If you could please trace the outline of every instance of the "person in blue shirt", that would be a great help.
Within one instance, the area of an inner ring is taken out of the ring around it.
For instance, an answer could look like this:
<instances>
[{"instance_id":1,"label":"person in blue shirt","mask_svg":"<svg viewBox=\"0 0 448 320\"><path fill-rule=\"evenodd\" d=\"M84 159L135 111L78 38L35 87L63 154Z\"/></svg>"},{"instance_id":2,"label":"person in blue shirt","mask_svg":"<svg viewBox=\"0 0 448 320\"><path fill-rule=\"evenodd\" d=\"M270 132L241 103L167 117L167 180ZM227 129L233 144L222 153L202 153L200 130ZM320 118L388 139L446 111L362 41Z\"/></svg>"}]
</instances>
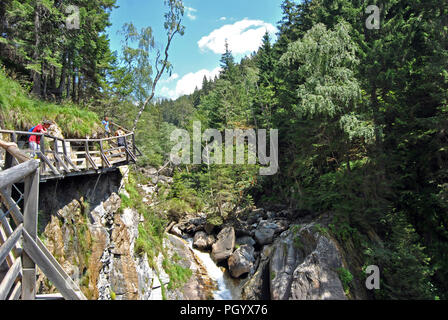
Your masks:
<instances>
[{"instance_id":1,"label":"person in blue shirt","mask_svg":"<svg viewBox=\"0 0 448 320\"><path fill-rule=\"evenodd\" d=\"M110 125L109 118L106 116L102 122L103 125L105 129L107 137L110 137L111 132L110 129Z\"/></svg>"}]
</instances>

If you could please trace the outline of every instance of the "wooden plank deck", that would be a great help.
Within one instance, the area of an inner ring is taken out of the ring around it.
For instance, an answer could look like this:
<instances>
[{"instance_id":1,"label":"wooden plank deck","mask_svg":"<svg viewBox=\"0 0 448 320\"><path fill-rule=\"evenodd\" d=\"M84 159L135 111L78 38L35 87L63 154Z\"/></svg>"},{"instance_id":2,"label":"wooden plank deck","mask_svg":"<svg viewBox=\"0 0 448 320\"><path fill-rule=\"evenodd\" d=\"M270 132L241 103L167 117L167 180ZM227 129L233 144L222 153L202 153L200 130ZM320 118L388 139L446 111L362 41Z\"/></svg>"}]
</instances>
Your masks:
<instances>
[{"instance_id":1,"label":"wooden plank deck","mask_svg":"<svg viewBox=\"0 0 448 320\"><path fill-rule=\"evenodd\" d=\"M49 180L85 175L99 174L109 172L115 170L120 166L136 162L137 156L141 154L135 145L134 133L128 131L124 136L99 139L63 139L47 135L18 131L0 130L0 135L4 136L9 136L9 141L15 143L22 141L20 151L32 159L32 152L24 141L29 139L29 136L34 135L41 137L41 145L36 157L41 160L40 167L40 181L45 182ZM4 165L4 169L17 165L18 161L14 160L2 159ZM119 137L126 142L120 145L118 141Z\"/></svg>"}]
</instances>

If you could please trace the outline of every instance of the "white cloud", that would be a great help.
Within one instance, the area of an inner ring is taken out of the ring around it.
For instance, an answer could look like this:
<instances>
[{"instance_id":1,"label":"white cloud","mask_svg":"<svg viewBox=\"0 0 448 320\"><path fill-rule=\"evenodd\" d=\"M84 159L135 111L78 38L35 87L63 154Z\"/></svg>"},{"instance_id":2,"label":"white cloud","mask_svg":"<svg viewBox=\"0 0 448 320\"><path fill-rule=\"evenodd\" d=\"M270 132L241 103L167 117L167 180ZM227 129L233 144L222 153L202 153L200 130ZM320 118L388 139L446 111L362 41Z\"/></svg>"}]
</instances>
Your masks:
<instances>
[{"instance_id":1,"label":"white cloud","mask_svg":"<svg viewBox=\"0 0 448 320\"><path fill-rule=\"evenodd\" d=\"M163 87L160 92L160 95L163 97L175 99L176 94L175 90L172 90L166 87Z\"/></svg>"},{"instance_id":2,"label":"white cloud","mask_svg":"<svg viewBox=\"0 0 448 320\"><path fill-rule=\"evenodd\" d=\"M193 14L197 12L197 11L198 10L191 7L187 7L186 5L185 10L186 14L189 19L192 20L196 20L197 16Z\"/></svg>"},{"instance_id":3,"label":"white cloud","mask_svg":"<svg viewBox=\"0 0 448 320\"><path fill-rule=\"evenodd\" d=\"M260 20L251 20L245 19L232 24L227 24L205 36L198 41L199 48L204 51L208 49L217 54L223 54L225 51L225 40L229 41L229 46L233 53L238 54L250 53L257 50L261 45L263 36L267 30L270 34L274 34L278 30L273 25Z\"/></svg>"},{"instance_id":4,"label":"white cloud","mask_svg":"<svg viewBox=\"0 0 448 320\"><path fill-rule=\"evenodd\" d=\"M179 75L177 73L173 73L175 74L172 74L169 78L165 80L162 80L159 82L164 83L170 83L175 80L179 78Z\"/></svg>"},{"instance_id":5,"label":"white cloud","mask_svg":"<svg viewBox=\"0 0 448 320\"><path fill-rule=\"evenodd\" d=\"M226 21L228 19L226 17L222 17L218 20L222 21Z\"/></svg>"},{"instance_id":6,"label":"white cloud","mask_svg":"<svg viewBox=\"0 0 448 320\"><path fill-rule=\"evenodd\" d=\"M189 73L182 77L177 83L175 89L170 89L167 87L163 87L160 92L162 96L167 97L172 99L176 99L183 95L188 95L193 93L196 88L201 89L204 76L206 76L209 80L214 78L216 76L220 74L221 68L218 67L211 71L204 69L198 71L194 73Z\"/></svg>"}]
</instances>

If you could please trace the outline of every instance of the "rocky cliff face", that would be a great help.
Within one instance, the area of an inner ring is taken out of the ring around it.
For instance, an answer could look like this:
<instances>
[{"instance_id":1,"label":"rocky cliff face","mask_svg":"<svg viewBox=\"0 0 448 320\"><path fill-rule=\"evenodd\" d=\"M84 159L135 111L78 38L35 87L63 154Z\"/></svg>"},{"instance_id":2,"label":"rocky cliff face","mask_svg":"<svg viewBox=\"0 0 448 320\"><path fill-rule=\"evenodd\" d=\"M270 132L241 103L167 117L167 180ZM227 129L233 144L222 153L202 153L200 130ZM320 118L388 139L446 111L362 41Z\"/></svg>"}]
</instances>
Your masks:
<instances>
[{"instance_id":1,"label":"rocky cliff face","mask_svg":"<svg viewBox=\"0 0 448 320\"><path fill-rule=\"evenodd\" d=\"M146 258L136 256L134 252L134 244L138 235L139 213L127 208L123 213L118 213L121 204L121 200L117 193L112 193L106 200L90 210L82 198L74 200L51 216L50 221L45 227L43 234L45 244L64 268L75 280L79 280L85 295L90 299L123 299L130 300L147 298L150 292L150 282L153 278L153 274ZM41 291L50 291L55 290L41 281ZM38 278L43 281L43 276Z\"/></svg>"},{"instance_id":2,"label":"rocky cliff face","mask_svg":"<svg viewBox=\"0 0 448 320\"><path fill-rule=\"evenodd\" d=\"M270 278L270 290L271 298L275 300L284 300L288 299L297 300L347 300L343 287L337 271L344 267L340 253L335 243L331 238L313 230L313 224L302 227L296 234L290 230L282 234L274 244L269 266Z\"/></svg>"},{"instance_id":3,"label":"rocky cliff face","mask_svg":"<svg viewBox=\"0 0 448 320\"><path fill-rule=\"evenodd\" d=\"M78 282L87 298L97 300L136 300L163 299L162 286L166 287L170 281L169 276L163 270L163 256L157 257L157 271L151 267L146 254L137 254L134 249L139 233L139 225L144 219L137 211L130 208L121 209L121 199L118 193L119 186L123 185L122 176L126 181L126 168L122 169L123 176L115 174L91 178L84 178L56 183L47 183L41 190L40 208L39 225L41 237L48 248L71 277ZM167 289L165 293L167 299L210 299L214 285L209 278L205 269L196 258L184 240L171 235L164 241L169 255L179 257L179 264L192 271L192 276L182 288ZM39 273L38 284L40 293L50 293L55 291L54 287ZM158 188L154 185L144 186L148 193L148 198ZM58 197L54 197L57 191Z\"/></svg>"}]
</instances>

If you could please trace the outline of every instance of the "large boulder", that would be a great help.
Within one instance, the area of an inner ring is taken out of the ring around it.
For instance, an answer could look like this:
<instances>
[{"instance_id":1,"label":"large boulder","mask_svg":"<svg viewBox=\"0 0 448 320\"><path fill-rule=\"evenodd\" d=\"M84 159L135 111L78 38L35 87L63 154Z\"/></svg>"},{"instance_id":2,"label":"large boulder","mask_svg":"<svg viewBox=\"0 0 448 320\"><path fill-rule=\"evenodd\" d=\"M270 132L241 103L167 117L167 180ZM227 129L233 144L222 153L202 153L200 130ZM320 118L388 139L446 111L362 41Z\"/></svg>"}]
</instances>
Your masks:
<instances>
[{"instance_id":1,"label":"large boulder","mask_svg":"<svg viewBox=\"0 0 448 320\"><path fill-rule=\"evenodd\" d=\"M263 220L258 224L257 228L254 233L255 238L257 242L260 246L267 245L271 244L273 241L275 236L288 229L289 225L285 219L279 219L277 220Z\"/></svg>"},{"instance_id":2,"label":"large boulder","mask_svg":"<svg viewBox=\"0 0 448 320\"><path fill-rule=\"evenodd\" d=\"M255 241L252 237L248 236L244 236L236 239L236 244L240 246L244 245L255 246L256 242Z\"/></svg>"},{"instance_id":3,"label":"large boulder","mask_svg":"<svg viewBox=\"0 0 448 320\"><path fill-rule=\"evenodd\" d=\"M212 256L211 254L213 260L218 263L223 261L229 258L233 252L235 245L235 231L233 227L226 227L218 234L216 243L212 247Z\"/></svg>"},{"instance_id":4,"label":"large boulder","mask_svg":"<svg viewBox=\"0 0 448 320\"><path fill-rule=\"evenodd\" d=\"M257 222L261 219L263 219L266 215L266 214L263 208L258 208L260 209L257 209L248 214L246 218L248 224L253 224Z\"/></svg>"},{"instance_id":5,"label":"large boulder","mask_svg":"<svg viewBox=\"0 0 448 320\"><path fill-rule=\"evenodd\" d=\"M304 262L297 267L293 275L291 289L291 299L296 300L325 300L329 299L334 300L345 300L347 299L337 271L343 266L339 253L334 243L326 237L322 236L318 238L315 250L305 258Z\"/></svg>"},{"instance_id":6,"label":"large boulder","mask_svg":"<svg viewBox=\"0 0 448 320\"><path fill-rule=\"evenodd\" d=\"M265 221L261 221L256 230L254 235L257 242L261 246L270 244L274 241L274 236L278 228L278 226L274 223Z\"/></svg>"},{"instance_id":7,"label":"large boulder","mask_svg":"<svg viewBox=\"0 0 448 320\"><path fill-rule=\"evenodd\" d=\"M243 245L236 250L230 257L228 260L228 264L231 275L235 278L238 278L243 275L251 272L254 266L255 259L254 254L254 247L247 245Z\"/></svg>"},{"instance_id":8,"label":"large boulder","mask_svg":"<svg viewBox=\"0 0 448 320\"><path fill-rule=\"evenodd\" d=\"M325 299L336 300L343 300L347 299L340 279L338 275L337 270L343 267L342 257L334 241L326 235L317 232L312 224L304 226L300 229L293 232L290 230L283 233L275 243L269 266L270 280L270 292L272 300L321 300Z\"/></svg>"},{"instance_id":9,"label":"large boulder","mask_svg":"<svg viewBox=\"0 0 448 320\"><path fill-rule=\"evenodd\" d=\"M207 222L206 218L199 217L195 217L193 218L187 219L182 222L179 223L178 226L181 231L187 234L194 234L199 231L203 231L205 226Z\"/></svg>"},{"instance_id":10,"label":"large boulder","mask_svg":"<svg viewBox=\"0 0 448 320\"><path fill-rule=\"evenodd\" d=\"M212 235L208 235L206 232L200 231L195 234L193 242L193 246L198 249L204 251L209 250L212 246L215 241L215 237Z\"/></svg>"},{"instance_id":11,"label":"large boulder","mask_svg":"<svg viewBox=\"0 0 448 320\"><path fill-rule=\"evenodd\" d=\"M212 223L207 222L204 227L205 232L208 234L212 234L215 228L215 225L211 224Z\"/></svg>"},{"instance_id":12,"label":"large boulder","mask_svg":"<svg viewBox=\"0 0 448 320\"><path fill-rule=\"evenodd\" d=\"M171 228L170 233L180 238L183 238L184 236L182 231L180 230L179 225L180 224L177 224L175 225Z\"/></svg>"}]
</instances>

